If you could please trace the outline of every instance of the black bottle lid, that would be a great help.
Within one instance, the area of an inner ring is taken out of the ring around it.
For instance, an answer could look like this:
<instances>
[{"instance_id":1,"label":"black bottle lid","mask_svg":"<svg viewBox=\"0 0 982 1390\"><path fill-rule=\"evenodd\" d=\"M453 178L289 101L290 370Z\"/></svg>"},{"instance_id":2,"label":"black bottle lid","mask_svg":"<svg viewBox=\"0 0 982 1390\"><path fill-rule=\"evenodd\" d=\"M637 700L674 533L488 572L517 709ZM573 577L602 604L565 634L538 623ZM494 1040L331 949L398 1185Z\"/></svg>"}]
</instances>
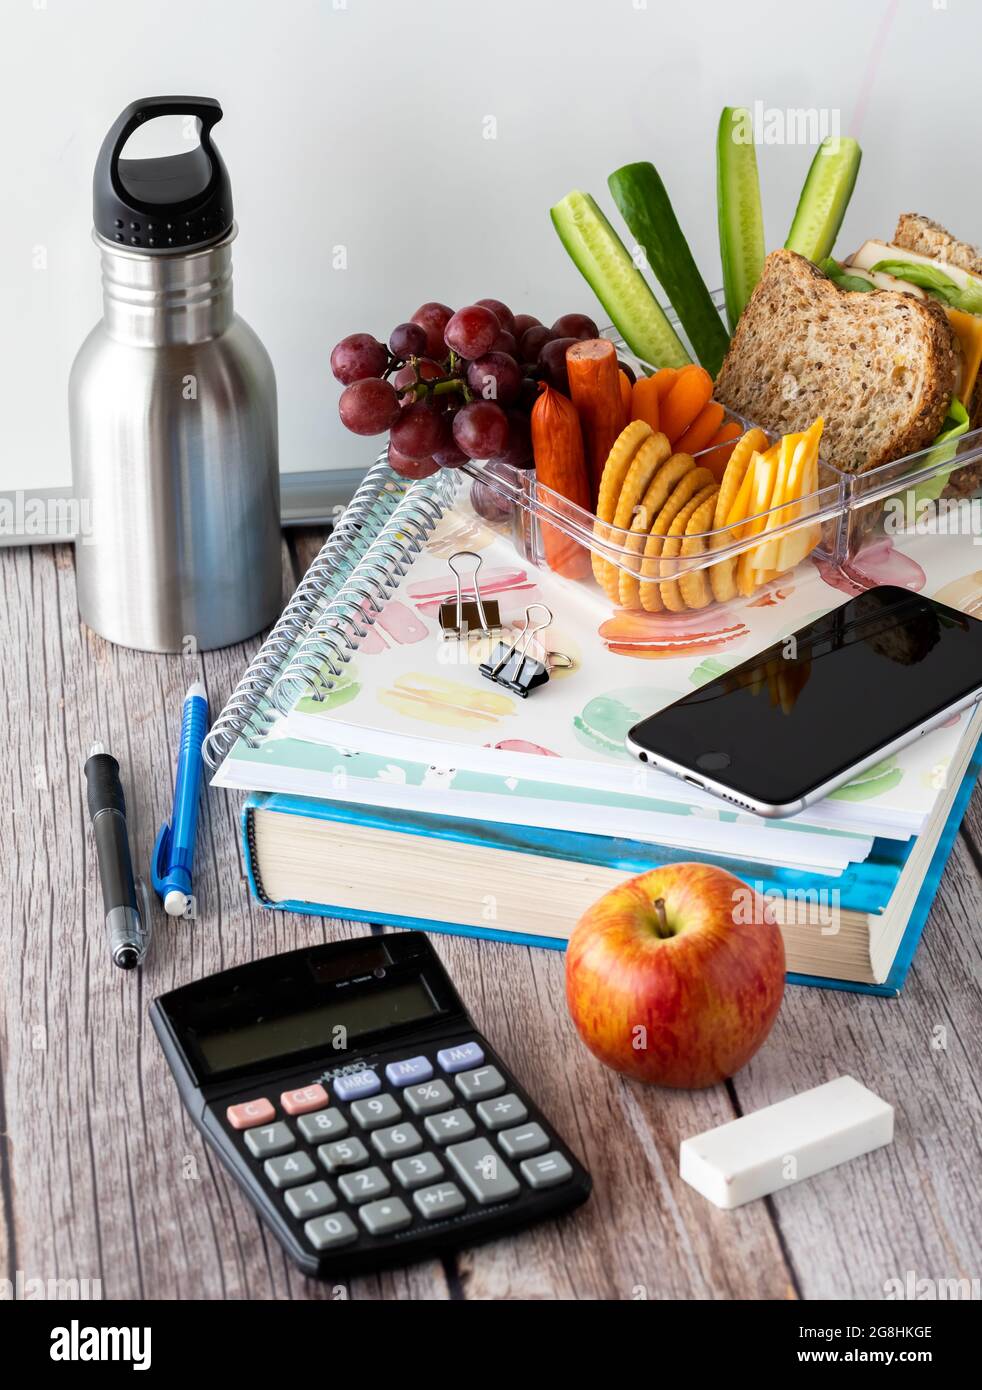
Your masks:
<instances>
[{"instance_id":1,"label":"black bottle lid","mask_svg":"<svg viewBox=\"0 0 982 1390\"><path fill-rule=\"evenodd\" d=\"M219 101L201 97L163 96L138 100L125 108L104 138L95 166L93 185L94 226L100 237L139 252L151 254L195 251L219 241L232 228L233 216L230 182L225 165L211 138L211 130L223 116ZM190 115L197 120L199 144L185 153L157 158L125 159L119 157L133 131L151 119L169 115Z\"/></svg>"}]
</instances>

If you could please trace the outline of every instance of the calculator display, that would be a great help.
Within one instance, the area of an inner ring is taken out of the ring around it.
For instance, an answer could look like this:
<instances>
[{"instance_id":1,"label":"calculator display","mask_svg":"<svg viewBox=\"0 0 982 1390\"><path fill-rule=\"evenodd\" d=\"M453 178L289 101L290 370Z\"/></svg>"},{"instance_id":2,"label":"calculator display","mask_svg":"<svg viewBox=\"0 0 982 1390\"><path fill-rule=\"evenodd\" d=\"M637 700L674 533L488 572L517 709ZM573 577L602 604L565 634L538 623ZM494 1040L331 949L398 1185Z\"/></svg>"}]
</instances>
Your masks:
<instances>
[{"instance_id":1,"label":"calculator display","mask_svg":"<svg viewBox=\"0 0 982 1390\"><path fill-rule=\"evenodd\" d=\"M269 1061L319 1046L346 1049L361 1036L396 1025L430 1019L439 1011L424 981L415 979L362 994L341 998L333 997L326 1003L273 1017L258 1018L238 1026L197 1034L196 1043L205 1063L212 1073Z\"/></svg>"}]
</instances>

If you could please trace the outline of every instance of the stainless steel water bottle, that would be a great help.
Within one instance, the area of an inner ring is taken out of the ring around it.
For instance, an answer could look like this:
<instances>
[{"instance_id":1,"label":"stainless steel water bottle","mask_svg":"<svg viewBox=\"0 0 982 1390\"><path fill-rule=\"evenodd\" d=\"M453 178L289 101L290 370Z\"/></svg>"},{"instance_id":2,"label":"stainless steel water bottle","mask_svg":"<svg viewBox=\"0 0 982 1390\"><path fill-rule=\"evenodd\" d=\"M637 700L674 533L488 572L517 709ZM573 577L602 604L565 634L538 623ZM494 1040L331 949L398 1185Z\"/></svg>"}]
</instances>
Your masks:
<instances>
[{"instance_id":1,"label":"stainless steel water bottle","mask_svg":"<svg viewBox=\"0 0 982 1390\"><path fill-rule=\"evenodd\" d=\"M97 634L124 646L164 652L217 648L244 639L274 621L281 604L280 518L275 375L269 357L254 331L233 311L231 245L236 233L228 174L210 133L223 114L217 100L189 97L156 97L133 103L119 116L103 142L94 172L94 236L101 255L104 315L80 348L71 371L69 394L73 487L89 525L75 540L79 616ZM160 158L123 159L125 143L141 124L167 114L195 118L199 142L189 151Z\"/></svg>"}]
</instances>

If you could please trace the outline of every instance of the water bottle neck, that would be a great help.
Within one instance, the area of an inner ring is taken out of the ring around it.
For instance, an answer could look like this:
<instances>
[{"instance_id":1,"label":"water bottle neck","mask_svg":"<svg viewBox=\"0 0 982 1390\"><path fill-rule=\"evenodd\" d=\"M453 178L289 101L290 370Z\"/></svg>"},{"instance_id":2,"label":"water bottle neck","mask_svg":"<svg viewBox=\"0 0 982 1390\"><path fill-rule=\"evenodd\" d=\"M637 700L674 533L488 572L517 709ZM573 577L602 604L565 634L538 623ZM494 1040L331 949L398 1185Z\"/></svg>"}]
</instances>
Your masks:
<instances>
[{"instance_id":1,"label":"water bottle neck","mask_svg":"<svg viewBox=\"0 0 982 1390\"><path fill-rule=\"evenodd\" d=\"M150 346L200 342L215 338L228 329L233 317L231 244L236 234L234 229L213 246L188 254L139 254L95 236L101 254L105 328L112 337L135 345Z\"/></svg>"}]
</instances>

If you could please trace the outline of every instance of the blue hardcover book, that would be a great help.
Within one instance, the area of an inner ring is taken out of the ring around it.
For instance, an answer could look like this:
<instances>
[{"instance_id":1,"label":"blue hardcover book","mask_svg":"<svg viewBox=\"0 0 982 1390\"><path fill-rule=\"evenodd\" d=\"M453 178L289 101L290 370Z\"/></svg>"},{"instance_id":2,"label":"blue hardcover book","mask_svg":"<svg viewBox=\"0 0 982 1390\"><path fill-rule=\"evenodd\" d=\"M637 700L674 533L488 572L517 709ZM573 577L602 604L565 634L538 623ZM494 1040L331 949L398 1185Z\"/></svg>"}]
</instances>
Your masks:
<instances>
[{"instance_id":1,"label":"blue hardcover book","mask_svg":"<svg viewBox=\"0 0 982 1390\"><path fill-rule=\"evenodd\" d=\"M246 863L252 892L266 907L561 949L586 906L620 881L657 865L696 857L691 852L621 839L481 822L259 792L247 798L242 817ZM791 982L894 996L900 992L982 764L978 748L920 836L906 843L876 839L870 858L835 875L816 875L700 852L698 858L729 870L769 897L783 928Z\"/></svg>"}]
</instances>

